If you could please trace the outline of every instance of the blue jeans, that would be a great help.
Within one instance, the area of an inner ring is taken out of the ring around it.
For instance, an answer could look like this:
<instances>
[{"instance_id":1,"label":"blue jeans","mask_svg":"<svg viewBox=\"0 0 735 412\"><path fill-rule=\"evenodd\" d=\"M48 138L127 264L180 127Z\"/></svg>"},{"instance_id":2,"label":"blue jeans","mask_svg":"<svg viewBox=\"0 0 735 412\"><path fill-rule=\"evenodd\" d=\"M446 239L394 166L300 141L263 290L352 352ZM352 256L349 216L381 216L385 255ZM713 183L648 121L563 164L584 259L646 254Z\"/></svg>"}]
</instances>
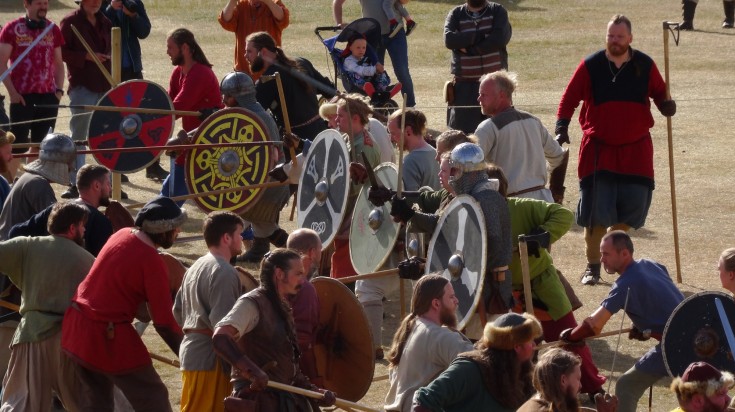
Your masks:
<instances>
[{"instance_id":1,"label":"blue jeans","mask_svg":"<svg viewBox=\"0 0 735 412\"><path fill-rule=\"evenodd\" d=\"M70 122L71 138L76 141L88 139L89 124L91 117L91 112L81 109L71 108L72 117ZM96 105L100 99L105 95L101 93L94 92L82 86L75 86L69 90L70 105ZM78 154L76 157L75 169L70 172L70 183L76 186L77 171L86 163L85 154ZM81 146L77 146L77 150L83 150L87 147Z\"/></svg>"},{"instance_id":2,"label":"blue jeans","mask_svg":"<svg viewBox=\"0 0 735 412\"><path fill-rule=\"evenodd\" d=\"M391 39L387 33L382 36L382 45L378 50L378 57L380 62L384 64L385 52L387 51L390 57L394 71L398 81L402 84L401 92L407 95L406 107L414 107L416 104L413 85L408 65L408 52L406 32L403 28Z\"/></svg>"},{"instance_id":3,"label":"blue jeans","mask_svg":"<svg viewBox=\"0 0 735 412\"><path fill-rule=\"evenodd\" d=\"M174 165L170 173L163 182L160 194L161 196L172 197L180 196L189 194L185 179L185 170L184 166L178 165ZM185 200L175 202L180 208L185 202ZM170 191L170 185L173 184L173 191ZM173 177L174 181L170 182Z\"/></svg>"}]
</instances>

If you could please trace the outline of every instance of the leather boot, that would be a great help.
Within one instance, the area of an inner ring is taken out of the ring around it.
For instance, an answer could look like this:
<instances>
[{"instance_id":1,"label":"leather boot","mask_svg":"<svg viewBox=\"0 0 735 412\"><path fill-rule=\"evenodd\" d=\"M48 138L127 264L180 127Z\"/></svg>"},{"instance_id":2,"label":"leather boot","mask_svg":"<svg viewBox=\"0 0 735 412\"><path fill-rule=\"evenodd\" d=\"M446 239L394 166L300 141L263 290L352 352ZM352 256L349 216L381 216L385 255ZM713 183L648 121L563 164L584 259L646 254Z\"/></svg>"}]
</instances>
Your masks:
<instances>
[{"instance_id":1,"label":"leather boot","mask_svg":"<svg viewBox=\"0 0 735 412\"><path fill-rule=\"evenodd\" d=\"M689 31L694 30L693 21L697 4L696 2L685 0L682 1L683 16L683 20L680 25L678 29Z\"/></svg>"},{"instance_id":2,"label":"leather boot","mask_svg":"<svg viewBox=\"0 0 735 412\"><path fill-rule=\"evenodd\" d=\"M271 234L268 239L272 244L278 248L282 248L286 246L287 241L288 237L288 233L282 228L279 228Z\"/></svg>"},{"instance_id":3,"label":"leather boot","mask_svg":"<svg viewBox=\"0 0 735 412\"><path fill-rule=\"evenodd\" d=\"M724 0L723 4L725 15L725 20L723 21L722 28L733 28L735 23L735 1L730 1Z\"/></svg>"},{"instance_id":4,"label":"leather boot","mask_svg":"<svg viewBox=\"0 0 735 412\"><path fill-rule=\"evenodd\" d=\"M253 242L253 246L245 253L237 257L236 260L237 262L258 263L262 260L263 256L270 250L270 243L268 238L260 238L256 237Z\"/></svg>"}]
</instances>

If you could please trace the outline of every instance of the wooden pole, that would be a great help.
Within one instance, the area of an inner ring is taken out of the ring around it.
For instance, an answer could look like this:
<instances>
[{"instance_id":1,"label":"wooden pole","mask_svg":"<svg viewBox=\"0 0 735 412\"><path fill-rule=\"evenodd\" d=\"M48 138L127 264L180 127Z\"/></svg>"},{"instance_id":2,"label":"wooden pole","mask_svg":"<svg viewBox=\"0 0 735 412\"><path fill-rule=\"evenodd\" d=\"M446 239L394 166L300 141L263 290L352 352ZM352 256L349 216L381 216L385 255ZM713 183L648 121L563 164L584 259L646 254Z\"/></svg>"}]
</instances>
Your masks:
<instances>
[{"instance_id":1,"label":"wooden pole","mask_svg":"<svg viewBox=\"0 0 735 412\"><path fill-rule=\"evenodd\" d=\"M287 104L280 74L279 72L275 72L273 77L276 81L284 124L285 133L291 134L292 132L289 115L287 109ZM298 191L294 191L293 200L289 220L293 222L297 204L297 197ZM297 167L297 162L295 150L294 148L289 146L288 149L293 167Z\"/></svg>"},{"instance_id":2,"label":"wooden pole","mask_svg":"<svg viewBox=\"0 0 735 412\"><path fill-rule=\"evenodd\" d=\"M323 399L324 395L318 392L292 386L269 380L267 386L276 389L293 393L304 396L316 399ZM350 408L368 412L381 412L378 410L342 399L337 398L335 405L336 406L344 408Z\"/></svg>"},{"instance_id":3,"label":"wooden pole","mask_svg":"<svg viewBox=\"0 0 735 412\"><path fill-rule=\"evenodd\" d=\"M624 333L630 332L631 328L625 328L618 330L605 332L591 337L586 338L585 341L618 335ZM537 346L535 350L541 350L546 348L558 346L566 344L560 340L552 342L548 342Z\"/></svg>"},{"instance_id":4,"label":"wooden pole","mask_svg":"<svg viewBox=\"0 0 735 412\"><path fill-rule=\"evenodd\" d=\"M367 279L378 278L398 274L398 268L390 269L360 275L348 276L350 277L337 278L335 279L343 283L349 283L354 282L358 280L363 280Z\"/></svg>"},{"instance_id":5,"label":"wooden pole","mask_svg":"<svg viewBox=\"0 0 735 412\"><path fill-rule=\"evenodd\" d=\"M407 95L403 93L402 106L401 122L400 126L401 132L400 134L399 145L398 172L396 196L401 199L404 186L402 181L403 173L403 156L405 136L405 125L406 105ZM399 278L400 292L400 315L402 320L405 316L406 309L405 294L405 286L404 279Z\"/></svg>"},{"instance_id":6,"label":"wooden pole","mask_svg":"<svg viewBox=\"0 0 735 412\"><path fill-rule=\"evenodd\" d=\"M138 107L124 107L97 105L35 105L35 107L44 108L72 108L93 111L120 112L125 113L148 114L174 115L179 116L200 116L202 112L194 111L173 110L165 109L148 108Z\"/></svg>"},{"instance_id":7,"label":"wooden pole","mask_svg":"<svg viewBox=\"0 0 735 412\"><path fill-rule=\"evenodd\" d=\"M117 82L116 82L111 75L97 57L96 53L94 51L84 39L73 24L70 27L80 42L92 59L92 61L96 64L100 71L103 75L108 81L113 88L117 86Z\"/></svg>"},{"instance_id":8,"label":"wooden pole","mask_svg":"<svg viewBox=\"0 0 735 412\"><path fill-rule=\"evenodd\" d=\"M171 197L171 199L175 201L186 200L201 197L212 196L222 194L255 189L262 189L281 186L288 185L288 182L268 182L264 183L246 186L240 186L221 189L205 192L184 195ZM142 208L147 202L145 203L137 203L125 206L128 209Z\"/></svg>"},{"instance_id":9,"label":"wooden pole","mask_svg":"<svg viewBox=\"0 0 735 412\"><path fill-rule=\"evenodd\" d=\"M667 116L668 155L670 183L672 211L673 229L674 244L675 250L676 273L677 283L682 283L681 267L679 245L677 206L676 198L675 175L673 149L672 117ZM666 99L671 100L670 89L669 58L669 29L671 23L664 21L663 26L664 59L665 67Z\"/></svg>"},{"instance_id":10,"label":"wooden pole","mask_svg":"<svg viewBox=\"0 0 735 412\"><path fill-rule=\"evenodd\" d=\"M121 43L121 29L118 27L113 27L111 35L111 49L112 53L111 58L112 80L112 87L117 87L115 86L121 82L121 66L122 62ZM119 173L112 173L112 199L120 201L122 197L121 176ZM103 70L104 66L99 69Z\"/></svg>"},{"instance_id":11,"label":"wooden pole","mask_svg":"<svg viewBox=\"0 0 735 412\"><path fill-rule=\"evenodd\" d=\"M96 149L82 150L77 150L76 154L118 153L141 152L159 150L171 150L176 151L180 150L199 149L230 147L243 147L269 145L277 145L284 144L281 142L264 141L262 142L241 142L219 143L188 144L172 146L152 146L130 147ZM31 157L38 156L38 153L23 153L13 157Z\"/></svg>"},{"instance_id":12,"label":"wooden pole","mask_svg":"<svg viewBox=\"0 0 735 412\"><path fill-rule=\"evenodd\" d=\"M531 286L530 279L530 271L527 244L524 235L520 235L518 241L519 256L522 270L522 275L524 295L525 304L527 313L532 314L534 313L533 307Z\"/></svg>"}]
</instances>

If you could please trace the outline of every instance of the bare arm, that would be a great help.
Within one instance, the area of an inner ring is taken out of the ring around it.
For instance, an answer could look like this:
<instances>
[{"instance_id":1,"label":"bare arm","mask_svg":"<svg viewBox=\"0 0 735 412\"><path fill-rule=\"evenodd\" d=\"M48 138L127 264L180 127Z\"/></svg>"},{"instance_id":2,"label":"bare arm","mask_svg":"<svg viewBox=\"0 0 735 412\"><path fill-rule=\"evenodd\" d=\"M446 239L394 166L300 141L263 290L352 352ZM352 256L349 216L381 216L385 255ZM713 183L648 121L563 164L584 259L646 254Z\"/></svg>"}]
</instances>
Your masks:
<instances>
[{"instance_id":1,"label":"bare arm","mask_svg":"<svg viewBox=\"0 0 735 412\"><path fill-rule=\"evenodd\" d=\"M227 4L225 6L222 11L222 18L225 22L229 22L232 18L236 7L238 2L238 0L228 0ZM270 1L267 2L271 3Z\"/></svg>"},{"instance_id":2,"label":"bare arm","mask_svg":"<svg viewBox=\"0 0 735 412\"><path fill-rule=\"evenodd\" d=\"M8 69L9 58L12 51L12 45L7 43L0 43L0 74L5 73ZM14 86L11 79L10 74L4 78L3 82L8 92L11 103L21 103L22 105L26 105L21 95L17 91Z\"/></svg>"},{"instance_id":3,"label":"bare arm","mask_svg":"<svg viewBox=\"0 0 735 412\"><path fill-rule=\"evenodd\" d=\"M65 70L62 55L61 47L54 48L54 76L56 88L63 89L64 85L65 77Z\"/></svg>"},{"instance_id":4,"label":"bare arm","mask_svg":"<svg viewBox=\"0 0 735 412\"><path fill-rule=\"evenodd\" d=\"M612 315L608 310L601 306L600 306L589 317L585 319L585 322L588 322L594 331L596 335L600 333Z\"/></svg>"},{"instance_id":5,"label":"bare arm","mask_svg":"<svg viewBox=\"0 0 735 412\"><path fill-rule=\"evenodd\" d=\"M343 12L342 14L343 6L345 0L333 0L332 9L333 7L333 14L334 20L337 25L342 26L344 25L343 20Z\"/></svg>"},{"instance_id":6,"label":"bare arm","mask_svg":"<svg viewBox=\"0 0 735 412\"><path fill-rule=\"evenodd\" d=\"M275 0L262 0L262 3L266 5L269 9L271 12L273 16L277 21L281 21L284 17L284 13L283 10L279 4L277 4Z\"/></svg>"}]
</instances>

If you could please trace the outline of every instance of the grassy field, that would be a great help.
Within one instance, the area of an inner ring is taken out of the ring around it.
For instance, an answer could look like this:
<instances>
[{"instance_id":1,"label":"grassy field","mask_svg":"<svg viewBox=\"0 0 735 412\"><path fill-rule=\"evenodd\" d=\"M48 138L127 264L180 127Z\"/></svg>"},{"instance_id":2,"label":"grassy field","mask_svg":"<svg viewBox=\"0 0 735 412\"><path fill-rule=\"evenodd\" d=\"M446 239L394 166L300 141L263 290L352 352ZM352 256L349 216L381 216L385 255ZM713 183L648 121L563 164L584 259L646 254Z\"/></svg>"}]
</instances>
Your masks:
<instances>
[{"instance_id":1,"label":"grassy field","mask_svg":"<svg viewBox=\"0 0 735 412\"><path fill-rule=\"evenodd\" d=\"M705 290L721 290L716 273L717 258L723 249L732 245L734 228L732 198L735 191L735 176L728 162L732 161L733 93L732 63L735 59L734 32L720 29L722 10L718 1L701 2L694 22L699 31L682 33L678 47L670 39L671 94L678 104L678 113L673 119L673 157L675 162L682 278L681 289L687 293ZM509 48L510 69L520 74L514 105L537 115L551 130L560 96L580 58L603 47L607 20L615 13L627 14L633 21L634 46L652 56L664 73L663 20L679 21L680 13L679 1L647 2L632 0L608 1L525 0L500 2L508 9L514 33ZM165 53L165 34L175 27L187 27L195 33L219 77L231 70L233 57L233 35L221 29L215 18L225 1L183 0L146 0L154 31L143 44L145 77L166 87L172 67ZM426 113L431 129L444 130L445 109L442 100L442 85L449 77L449 51L443 47L442 31L445 15L457 2L436 0L411 2L407 7L420 26L409 38L410 67L416 90L418 108ZM655 112L654 138L657 185L646 227L633 233L637 257L648 257L664 263L675 276L675 266L666 123L664 118ZM325 74L329 67L325 50L313 34L314 27L332 24L330 0L287 0L291 13L291 24L282 37L287 55L307 57ZM632 365L652 344L621 341L614 372L610 370L618 339L609 337L591 343L595 360L603 374L617 376ZM555 263L575 285L585 263L581 228L575 226L554 248ZM575 313L579 321L590 313L605 296L614 277L605 274L603 284L593 287L579 286L575 289L586 305ZM146 201L160 189L138 172L124 188L134 202ZM674 409L677 400L667 389L668 382L663 381L653 388L653 411ZM169 386L172 405L177 406L181 384L178 370L158 364L159 370ZM205 253L203 243L177 244L171 251L189 263ZM390 297L383 341L387 346L398 322L397 296ZM573 156L569 170L566 206L574 210L578 199L575 170L577 159ZM49 17L57 22L76 6L72 0L51 0ZM362 402L380 408L388 382L376 382ZM22 14L21 0L0 2L0 22ZM191 217L183 235L199 233L203 215L190 205ZM345 5L345 20L359 17L358 1L352 0ZM157 336L145 335L151 349L171 355ZM581 135L576 121L570 128L572 153L576 153ZM68 114L63 111L56 128L61 131L68 130ZM618 315L612 319L605 330L617 329L621 320ZM386 374L385 361L376 365L376 376ZM295 227L285 212L282 219L287 230ZM647 410L645 395L639 410Z\"/></svg>"}]
</instances>

